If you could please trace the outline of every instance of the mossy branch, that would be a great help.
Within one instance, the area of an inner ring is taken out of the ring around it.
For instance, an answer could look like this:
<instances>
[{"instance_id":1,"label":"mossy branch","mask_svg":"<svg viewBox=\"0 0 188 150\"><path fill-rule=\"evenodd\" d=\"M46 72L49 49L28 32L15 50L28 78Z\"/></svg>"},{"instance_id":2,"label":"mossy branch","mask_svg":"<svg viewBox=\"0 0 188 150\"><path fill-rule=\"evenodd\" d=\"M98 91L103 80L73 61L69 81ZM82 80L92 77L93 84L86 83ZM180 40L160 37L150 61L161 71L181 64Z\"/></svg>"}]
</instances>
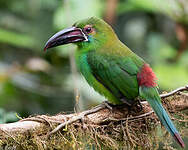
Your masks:
<instances>
[{"instance_id":1,"label":"mossy branch","mask_svg":"<svg viewBox=\"0 0 188 150\"><path fill-rule=\"evenodd\" d=\"M165 147L170 145L171 137L167 134L168 138L160 138L155 134L157 129L158 120L150 107L145 100L142 104L142 110L138 111L140 105L136 105L131 109L126 106L111 106L111 110L103 104L89 110L84 111L80 113L64 114L60 114L53 116L43 115L39 115L27 118L14 123L4 124L0 124L0 148L29 149L77 149L82 148L82 149L95 147L103 149L108 148L113 149L117 149L121 147L133 148L138 147L143 147L146 149L153 146L157 147L161 140ZM182 91L188 91L188 87L186 86L169 93L161 95L163 104L167 110L171 113L171 118L178 124L182 125L180 132L184 137L188 133L187 129L188 123L187 113L188 107L188 94Z\"/></svg>"}]
</instances>

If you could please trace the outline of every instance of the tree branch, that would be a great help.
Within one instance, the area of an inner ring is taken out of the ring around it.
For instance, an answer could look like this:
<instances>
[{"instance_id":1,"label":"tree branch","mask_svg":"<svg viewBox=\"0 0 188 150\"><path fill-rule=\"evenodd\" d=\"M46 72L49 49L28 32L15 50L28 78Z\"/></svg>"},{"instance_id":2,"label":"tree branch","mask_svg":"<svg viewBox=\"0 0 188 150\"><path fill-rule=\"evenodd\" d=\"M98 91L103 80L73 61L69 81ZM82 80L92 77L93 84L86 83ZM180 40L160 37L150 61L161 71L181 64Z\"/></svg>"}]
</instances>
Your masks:
<instances>
[{"instance_id":1,"label":"tree branch","mask_svg":"<svg viewBox=\"0 0 188 150\"><path fill-rule=\"evenodd\" d=\"M125 142L125 138L127 139L126 144L134 146L142 143L144 139L144 146L149 140L144 133L152 130L151 126L155 127L158 122L157 119L152 110L146 101L141 102L143 109L140 111L138 111L138 106L135 106L131 109L125 105L126 106L112 106L111 105L112 109L110 109L103 104L97 106L89 110L84 111L80 113L66 114L59 114L54 116L40 115L23 119L15 123L3 124L0 125L0 148L2 145L9 146L12 144L12 146L22 146L22 148L26 148L21 143L24 141L28 141L24 144L27 146L42 147L44 148L45 146L53 148L58 145L51 144L52 138L55 143L64 142L72 143L67 139L74 139L76 146L79 142L78 141L83 139L80 134L86 134L90 136L94 143L98 145L99 140L106 146L110 147L117 142L114 138L119 138L120 134L123 134L123 141ZM160 95L163 101L163 104L168 111L177 114L181 111L188 109L188 96L181 91L188 91L188 85L177 89L169 93ZM178 119L173 116L174 120L180 120L181 124L182 123L188 124L187 118L182 116ZM106 145L103 142L103 140L108 141ZM61 148L63 147L65 150L65 143ZM63 126L65 129L62 130ZM126 133L129 131L131 133ZM110 136L112 134L115 136ZM149 144L151 147L151 142ZM120 131L123 130L123 133ZM142 142L140 143L140 139Z\"/></svg>"},{"instance_id":2,"label":"tree branch","mask_svg":"<svg viewBox=\"0 0 188 150\"><path fill-rule=\"evenodd\" d=\"M188 91L188 85L187 85L183 87L181 87L170 92L165 94L161 94L160 97L163 98L168 97L176 93L178 93L182 91Z\"/></svg>"}]
</instances>

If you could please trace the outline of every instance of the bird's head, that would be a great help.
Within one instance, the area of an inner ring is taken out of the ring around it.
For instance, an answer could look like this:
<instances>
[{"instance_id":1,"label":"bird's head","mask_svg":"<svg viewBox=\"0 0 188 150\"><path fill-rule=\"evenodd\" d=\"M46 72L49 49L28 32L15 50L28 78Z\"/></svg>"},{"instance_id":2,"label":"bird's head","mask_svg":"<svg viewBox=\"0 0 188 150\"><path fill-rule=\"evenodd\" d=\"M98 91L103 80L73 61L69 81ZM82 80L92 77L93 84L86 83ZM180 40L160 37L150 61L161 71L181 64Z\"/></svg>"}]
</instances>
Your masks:
<instances>
[{"instance_id":1,"label":"bird's head","mask_svg":"<svg viewBox=\"0 0 188 150\"><path fill-rule=\"evenodd\" d=\"M92 18L85 19L77 22L70 28L64 29L60 31L51 37L47 42L45 46L44 50L61 45L72 43L74 43L78 45L79 47L88 49L93 48L95 49L97 47L103 45L104 42L113 41L117 38L112 28L105 22L101 19L94 17L90 17Z\"/></svg>"}]
</instances>

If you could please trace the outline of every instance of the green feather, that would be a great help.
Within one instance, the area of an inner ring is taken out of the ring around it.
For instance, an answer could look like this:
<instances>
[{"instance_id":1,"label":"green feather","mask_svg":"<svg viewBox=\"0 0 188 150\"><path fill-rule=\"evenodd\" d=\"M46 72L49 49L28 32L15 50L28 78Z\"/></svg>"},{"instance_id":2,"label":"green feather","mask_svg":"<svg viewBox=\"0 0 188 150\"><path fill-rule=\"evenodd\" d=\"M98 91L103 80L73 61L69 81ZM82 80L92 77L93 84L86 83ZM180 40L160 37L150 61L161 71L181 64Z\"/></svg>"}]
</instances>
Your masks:
<instances>
[{"instance_id":1,"label":"green feather","mask_svg":"<svg viewBox=\"0 0 188 150\"><path fill-rule=\"evenodd\" d=\"M89 51L87 55L87 61L90 67L92 75L97 78L100 82L101 83L118 99L124 98L128 100L134 100L134 98L138 96L138 84L136 75L136 70L138 70L137 66L136 66L129 57L129 59L123 58L125 57L111 56L107 55L98 53L95 51ZM133 72L132 68L136 68Z\"/></svg>"},{"instance_id":2,"label":"green feather","mask_svg":"<svg viewBox=\"0 0 188 150\"><path fill-rule=\"evenodd\" d=\"M102 95L108 98L108 100L112 103L117 104L121 104L121 101L114 96L109 90L104 87L104 85L99 82L93 75L90 67L87 60L87 53L77 53L76 58L77 67L81 70L80 71L85 78L86 80L89 84L91 86Z\"/></svg>"}]
</instances>

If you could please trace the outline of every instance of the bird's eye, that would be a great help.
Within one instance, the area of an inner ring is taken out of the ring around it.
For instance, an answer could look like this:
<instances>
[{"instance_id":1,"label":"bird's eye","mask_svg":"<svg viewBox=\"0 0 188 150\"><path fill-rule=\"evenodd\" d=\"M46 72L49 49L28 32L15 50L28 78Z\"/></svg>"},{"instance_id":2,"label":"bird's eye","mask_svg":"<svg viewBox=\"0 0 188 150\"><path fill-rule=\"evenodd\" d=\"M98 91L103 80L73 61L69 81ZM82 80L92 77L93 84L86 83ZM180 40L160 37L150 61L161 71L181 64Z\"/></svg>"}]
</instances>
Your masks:
<instances>
[{"instance_id":1,"label":"bird's eye","mask_svg":"<svg viewBox=\"0 0 188 150\"><path fill-rule=\"evenodd\" d=\"M93 31L92 28L93 27L87 26L84 28L84 32L88 34L92 32Z\"/></svg>"},{"instance_id":2,"label":"bird's eye","mask_svg":"<svg viewBox=\"0 0 188 150\"><path fill-rule=\"evenodd\" d=\"M89 27L84 30L88 33L92 32L91 31L91 27Z\"/></svg>"}]
</instances>

